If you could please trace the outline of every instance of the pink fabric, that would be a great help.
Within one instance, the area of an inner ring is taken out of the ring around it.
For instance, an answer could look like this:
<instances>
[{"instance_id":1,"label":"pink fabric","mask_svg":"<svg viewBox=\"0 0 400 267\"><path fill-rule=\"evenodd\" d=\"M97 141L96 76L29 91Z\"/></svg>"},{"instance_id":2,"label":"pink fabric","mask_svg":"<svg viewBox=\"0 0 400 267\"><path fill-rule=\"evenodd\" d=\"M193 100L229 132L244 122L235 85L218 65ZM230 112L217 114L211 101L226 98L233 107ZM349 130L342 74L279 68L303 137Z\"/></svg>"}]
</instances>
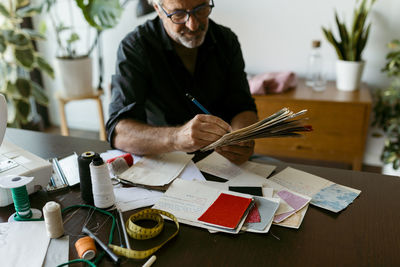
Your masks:
<instances>
[{"instance_id":1,"label":"pink fabric","mask_svg":"<svg viewBox=\"0 0 400 267\"><path fill-rule=\"evenodd\" d=\"M265 73L257 75L249 79L249 83L250 89L252 95L259 95L271 93L281 93L289 89L297 87L297 78L295 73L286 71L284 72L277 72Z\"/></svg>"},{"instance_id":2,"label":"pink fabric","mask_svg":"<svg viewBox=\"0 0 400 267\"><path fill-rule=\"evenodd\" d=\"M256 204L254 204L254 205L250 211L247 217L246 218L245 222L248 223L257 223L261 222L261 217L258 209Z\"/></svg>"}]
</instances>

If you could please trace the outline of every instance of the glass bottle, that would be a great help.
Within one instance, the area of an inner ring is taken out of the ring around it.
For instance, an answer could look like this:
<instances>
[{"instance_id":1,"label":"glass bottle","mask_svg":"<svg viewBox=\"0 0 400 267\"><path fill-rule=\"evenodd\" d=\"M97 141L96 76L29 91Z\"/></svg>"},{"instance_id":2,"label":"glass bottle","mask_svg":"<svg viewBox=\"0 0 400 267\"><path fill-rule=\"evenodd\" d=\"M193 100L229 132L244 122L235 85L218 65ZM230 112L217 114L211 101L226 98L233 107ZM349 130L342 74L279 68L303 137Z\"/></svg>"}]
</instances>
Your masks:
<instances>
[{"instance_id":1,"label":"glass bottle","mask_svg":"<svg viewBox=\"0 0 400 267\"><path fill-rule=\"evenodd\" d=\"M320 50L321 42L318 40L314 40L312 43L312 48L310 53L308 57L307 73L306 78L306 85L313 88L316 91L321 91L325 90L326 86L326 82L325 77L323 71L323 59L321 55Z\"/></svg>"}]
</instances>

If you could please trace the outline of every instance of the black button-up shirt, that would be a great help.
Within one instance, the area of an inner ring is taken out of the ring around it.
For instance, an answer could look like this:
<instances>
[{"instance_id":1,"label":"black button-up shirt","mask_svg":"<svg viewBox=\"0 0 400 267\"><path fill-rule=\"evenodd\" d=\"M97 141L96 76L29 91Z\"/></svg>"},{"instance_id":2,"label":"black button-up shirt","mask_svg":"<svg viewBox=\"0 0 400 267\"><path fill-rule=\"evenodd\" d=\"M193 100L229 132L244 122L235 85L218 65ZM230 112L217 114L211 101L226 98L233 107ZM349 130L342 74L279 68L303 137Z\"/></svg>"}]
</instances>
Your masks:
<instances>
[{"instance_id":1,"label":"black button-up shirt","mask_svg":"<svg viewBox=\"0 0 400 267\"><path fill-rule=\"evenodd\" d=\"M112 98L109 108L109 119L106 125L109 141L111 142L114 129L119 120L126 118L130 118L153 125L162 126L172 126L181 125L193 118L197 114L203 112L186 97L186 92L194 97L213 115L217 116L230 123L233 117L239 113L248 110L256 112L256 107L249 91L249 87L244 70L244 61L237 37L231 30L210 20L204 43L199 47L195 69L193 76L186 68L173 47L172 41L168 36L161 21L158 17L138 27L124 38L119 46L116 73L112 78Z\"/></svg>"}]
</instances>

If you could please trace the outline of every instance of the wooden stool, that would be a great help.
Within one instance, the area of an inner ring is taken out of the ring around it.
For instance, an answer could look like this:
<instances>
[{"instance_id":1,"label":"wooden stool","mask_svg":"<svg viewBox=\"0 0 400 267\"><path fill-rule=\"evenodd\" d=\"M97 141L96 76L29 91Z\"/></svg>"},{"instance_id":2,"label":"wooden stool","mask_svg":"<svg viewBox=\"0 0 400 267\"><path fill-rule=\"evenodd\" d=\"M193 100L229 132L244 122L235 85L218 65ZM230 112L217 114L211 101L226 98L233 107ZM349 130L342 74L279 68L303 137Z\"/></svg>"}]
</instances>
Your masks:
<instances>
[{"instance_id":1,"label":"wooden stool","mask_svg":"<svg viewBox=\"0 0 400 267\"><path fill-rule=\"evenodd\" d=\"M106 134L104 120L103 109L101 99L101 95L103 95L103 91L97 91L92 94L75 97L66 97L64 96L59 92L56 93L56 97L59 103L59 108L61 123L61 133L64 137L69 135L69 130L67 124L66 116L65 111L65 105L69 102L73 101L82 100L92 99L96 101L98 109L100 122L100 132L99 130L101 140L106 141Z\"/></svg>"}]
</instances>

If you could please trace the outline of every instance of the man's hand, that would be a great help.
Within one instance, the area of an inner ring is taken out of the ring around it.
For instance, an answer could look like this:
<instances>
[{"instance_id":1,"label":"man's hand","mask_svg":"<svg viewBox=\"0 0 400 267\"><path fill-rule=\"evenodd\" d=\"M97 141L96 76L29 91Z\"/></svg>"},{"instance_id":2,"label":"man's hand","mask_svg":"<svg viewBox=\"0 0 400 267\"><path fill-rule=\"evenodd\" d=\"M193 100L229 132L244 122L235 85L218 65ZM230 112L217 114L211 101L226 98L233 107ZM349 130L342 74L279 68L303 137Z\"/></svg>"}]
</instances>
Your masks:
<instances>
[{"instance_id":1,"label":"man's hand","mask_svg":"<svg viewBox=\"0 0 400 267\"><path fill-rule=\"evenodd\" d=\"M233 163L239 165L247 161L254 151L254 147L255 143L254 140L251 140L232 145L220 147L215 150L217 152L226 158Z\"/></svg>"},{"instance_id":2,"label":"man's hand","mask_svg":"<svg viewBox=\"0 0 400 267\"><path fill-rule=\"evenodd\" d=\"M174 136L175 150L187 152L193 152L217 140L225 134L231 130L231 126L220 118L210 115L198 114L191 120L182 126L178 128Z\"/></svg>"}]
</instances>

